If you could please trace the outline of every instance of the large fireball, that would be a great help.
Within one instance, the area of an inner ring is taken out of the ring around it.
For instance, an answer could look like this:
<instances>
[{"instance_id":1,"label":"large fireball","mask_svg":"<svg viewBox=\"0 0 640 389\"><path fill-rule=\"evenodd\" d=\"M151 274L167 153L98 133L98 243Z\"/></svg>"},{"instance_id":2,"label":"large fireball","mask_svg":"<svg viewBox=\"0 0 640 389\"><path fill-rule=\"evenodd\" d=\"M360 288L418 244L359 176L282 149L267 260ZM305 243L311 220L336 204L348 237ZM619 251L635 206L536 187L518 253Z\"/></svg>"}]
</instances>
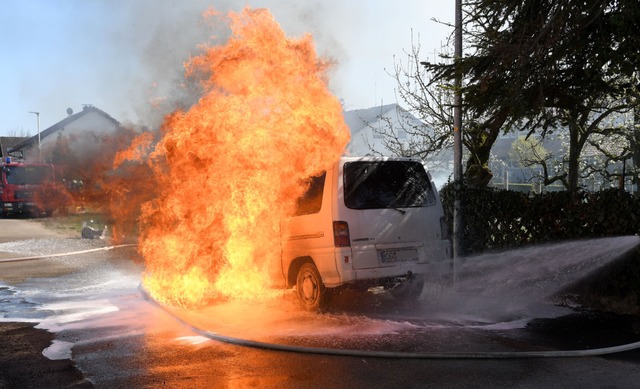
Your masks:
<instances>
[{"instance_id":1,"label":"large fireball","mask_svg":"<svg viewBox=\"0 0 640 389\"><path fill-rule=\"evenodd\" d=\"M185 111L176 112L165 119L162 138L150 155L149 161L159 193L158 197L143 205L140 226L141 231L139 247L146 264L144 287L159 301L195 308L217 298L253 298L265 296L275 280L268 275L278 273L281 223L291 214L297 197L303 192L305 179L330 166L342 153L349 137L339 101L327 89L328 62L318 59L310 36L295 39L287 38L268 10L247 8L240 13L231 13L227 16L232 34L226 45L209 47L185 64L186 76L201 78L203 94L197 103ZM210 11L208 17L220 17Z\"/></svg>"}]
</instances>

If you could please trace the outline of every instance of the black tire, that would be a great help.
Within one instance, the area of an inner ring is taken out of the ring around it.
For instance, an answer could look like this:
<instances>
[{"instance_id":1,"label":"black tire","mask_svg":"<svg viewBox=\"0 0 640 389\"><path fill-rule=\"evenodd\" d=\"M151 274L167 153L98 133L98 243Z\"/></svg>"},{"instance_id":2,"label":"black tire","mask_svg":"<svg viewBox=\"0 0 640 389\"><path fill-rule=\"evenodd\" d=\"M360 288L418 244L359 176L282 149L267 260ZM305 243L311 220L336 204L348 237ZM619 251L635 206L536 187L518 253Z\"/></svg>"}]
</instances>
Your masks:
<instances>
[{"instance_id":1,"label":"black tire","mask_svg":"<svg viewBox=\"0 0 640 389\"><path fill-rule=\"evenodd\" d=\"M306 262L299 268L296 280L296 289L298 298L305 310L312 311L319 311L324 307L326 298L326 289L323 283L320 275L316 267L313 263Z\"/></svg>"},{"instance_id":2,"label":"black tire","mask_svg":"<svg viewBox=\"0 0 640 389\"><path fill-rule=\"evenodd\" d=\"M399 300L414 301L418 299L422 293L424 286L424 279L421 277L413 277L405 283L391 290L391 294L393 298Z\"/></svg>"}]
</instances>

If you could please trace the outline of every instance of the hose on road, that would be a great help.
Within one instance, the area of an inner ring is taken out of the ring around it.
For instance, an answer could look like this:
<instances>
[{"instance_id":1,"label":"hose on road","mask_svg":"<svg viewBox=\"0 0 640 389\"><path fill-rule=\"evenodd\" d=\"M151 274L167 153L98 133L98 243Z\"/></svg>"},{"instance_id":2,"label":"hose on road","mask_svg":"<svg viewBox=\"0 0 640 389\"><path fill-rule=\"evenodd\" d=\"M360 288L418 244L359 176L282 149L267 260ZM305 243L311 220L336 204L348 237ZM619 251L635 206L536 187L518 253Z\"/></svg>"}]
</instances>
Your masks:
<instances>
[{"instance_id":1,"label":"hose on road","mask_svg":"<svg viewBox=\"0 0 640 389\"><path fill-rule=\"evenodd\" d=\"M485 351L457 352L405 352L343 349L299 346L264 342L227 336L211 331L199 328L174 315L167 307L157 301L141 286L140 290L146 300L159 307L183 324L202 336L221 342L241 346L270 350L310 354L372 358L407 359L498 359L553 358L584 357L605 355L640 349L640 341L631 343L608 347L582 350L554 350L532 351ZM119 248L136 246L134 244L123 244L91 249L62 253L0 259L0 263L25 261L56 257L84 254L93 252L113 250Z\"/></svg>"},{"instance_id":2,"label":"hose on road","mask_svg":"<svg viewBox=\"0 0 640 389\"><path fill-rule=\"evenodd\" d=\"M0 259L0 263L11 262L16 262L33 260L57 257L76 255L84 254L94 252L103 251L107 251L118 248L136 246L136 244L123 244L119 245L115 245L97 248L70 252L51 254L43 254L35 256L24 257L20 257L8 258Z\"/></svg>"},{"instance_id":3,"label":"hose on road","mask_svg":"<svg viewBox=\"0 0 640 389\"><path fill-rule=\"evenodd\" d=\"M611 347L580 350L553 350L531 351L481 351L459 352L407 352L385 351L341 349L288 345L264 342L227 336L203 329L197 327L176 316L163 305L157 301L141 286L140 289L145 299L159 307L183 324L197 333L205 337L221 342L241 346L268 350L310 354L357 357L366 358L409 359L520 359L543 358L563 358L597 356L618 353L633 350L640 348L640 341Z\"/></svg>"}]
</instances>

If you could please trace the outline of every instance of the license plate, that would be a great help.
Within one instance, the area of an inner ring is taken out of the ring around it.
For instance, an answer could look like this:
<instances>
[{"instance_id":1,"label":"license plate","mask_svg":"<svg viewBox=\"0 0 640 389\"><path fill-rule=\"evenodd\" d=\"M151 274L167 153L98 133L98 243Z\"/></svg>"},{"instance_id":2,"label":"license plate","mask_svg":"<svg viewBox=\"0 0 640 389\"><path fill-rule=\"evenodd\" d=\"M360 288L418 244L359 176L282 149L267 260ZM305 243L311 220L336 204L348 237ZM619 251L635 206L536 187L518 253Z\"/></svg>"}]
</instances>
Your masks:
<instances>
[{"instance_id":1,"label":"license plate","mask_svg":"<svg viewBox=\"0 0 640 389\"><path fill-rule=\"evenodd\" d=\"M407 250L385 250L379 252L380 258L382 263L400 262L411 261L417 261L418 257L417 250L413 249Z\"/></svg>"}]
</instances>

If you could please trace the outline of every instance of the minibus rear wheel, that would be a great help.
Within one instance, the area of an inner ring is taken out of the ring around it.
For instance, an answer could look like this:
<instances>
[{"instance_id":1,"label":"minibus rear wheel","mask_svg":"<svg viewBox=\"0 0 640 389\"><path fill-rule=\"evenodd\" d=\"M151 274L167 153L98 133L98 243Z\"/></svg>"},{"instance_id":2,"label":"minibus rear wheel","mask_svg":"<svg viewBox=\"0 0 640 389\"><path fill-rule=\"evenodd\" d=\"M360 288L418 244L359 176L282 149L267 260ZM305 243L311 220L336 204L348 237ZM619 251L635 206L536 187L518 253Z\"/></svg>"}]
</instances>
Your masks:
<instances>
[{"instance_id":1,"label":"minibus rear wheel","mask_svg":"<svg viewBox=\"0 0 640 389\"><path fill-rule=\"evenodd\" d=\"M304 309L311 311L319 311L324 307L326 298L326 289L323 283L320 275L314 263L306 262L299 269L296 280L296 288L298 297Z\"/></svg>"}]
</instances>

